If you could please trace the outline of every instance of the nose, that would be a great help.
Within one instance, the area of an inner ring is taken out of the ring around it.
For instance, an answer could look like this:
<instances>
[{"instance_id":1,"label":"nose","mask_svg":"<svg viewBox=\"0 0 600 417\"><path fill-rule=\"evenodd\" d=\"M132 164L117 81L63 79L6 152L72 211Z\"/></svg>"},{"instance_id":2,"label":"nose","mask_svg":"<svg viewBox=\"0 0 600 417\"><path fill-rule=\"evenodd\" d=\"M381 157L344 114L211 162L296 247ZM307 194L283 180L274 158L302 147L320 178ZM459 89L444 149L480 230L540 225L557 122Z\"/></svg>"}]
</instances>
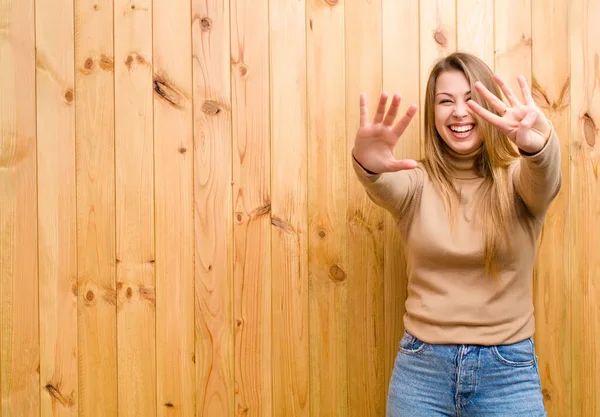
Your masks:
<instances>
[{"instance_id":1,"label":"nose","mask_svg":"<svg viewBox=\"0 0 600 417\"><path fill-rule=\"evenodd\" d=\"M457 101L454 107L453 113L454 117L459 118L463 118L467 116L468 114L468 107L465 102L461 101Z\"/></svg>"}]
</instances>

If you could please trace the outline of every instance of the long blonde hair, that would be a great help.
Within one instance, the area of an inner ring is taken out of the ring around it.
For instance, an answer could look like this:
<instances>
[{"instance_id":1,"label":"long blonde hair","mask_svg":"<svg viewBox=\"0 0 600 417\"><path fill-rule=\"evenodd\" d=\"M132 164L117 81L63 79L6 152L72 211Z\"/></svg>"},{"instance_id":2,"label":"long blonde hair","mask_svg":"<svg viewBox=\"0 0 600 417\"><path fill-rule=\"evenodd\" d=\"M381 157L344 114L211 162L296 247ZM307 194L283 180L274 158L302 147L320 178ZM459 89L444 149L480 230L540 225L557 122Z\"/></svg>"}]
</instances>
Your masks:
<instances>
[{"instance_id":1,"label":"long blonde hair","mask_svg":"<svg viewBox=\"0 0 600 417\"><path fill-rule=\"evenodd\" d=\"M485 179L480 202L480 218L483 229L484 241L485 271L488 276L498 277L498 252L503 243L507 245L509 235L515 216L514 194L508 178L508 166L518 157L518 153L509 138L475 114L479 133L483 138L483 150L477 155L476 166L478 173ZM473 86L476 81L481 81L486 88L500 98L502 92L492 79L493 72L482 60L468 53L456 52L438 61L432 70L426 87L424 115L424 145L425 157L423 163L434 185L443 196L452 226L456 216L458 201L458 193L452 182L452 168L448 164L445 157L447 151L443 141L435 126L435 90L437 78L445 71L459 71L464 74L471 88L471 99L490 111L495 112L476 91Z\"/></svg>"}]
</instances>

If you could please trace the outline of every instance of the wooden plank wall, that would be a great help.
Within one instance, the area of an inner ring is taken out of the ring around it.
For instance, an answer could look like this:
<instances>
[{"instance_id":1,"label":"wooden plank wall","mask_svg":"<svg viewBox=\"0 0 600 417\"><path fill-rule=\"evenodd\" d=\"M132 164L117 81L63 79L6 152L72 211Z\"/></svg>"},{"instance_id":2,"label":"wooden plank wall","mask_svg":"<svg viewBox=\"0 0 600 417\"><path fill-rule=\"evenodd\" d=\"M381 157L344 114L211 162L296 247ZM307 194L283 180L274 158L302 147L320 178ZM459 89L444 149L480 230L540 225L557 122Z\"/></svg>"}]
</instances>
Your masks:
<instances>
[{"instance_id":1,"label":"wooden plank wall","mask_svg":"<svg viewBox=\"0 0 600 417\"><path fill-rule=\"evenodd\" d=\"M545 402L550 416L600 417L600 184L599 97L600 0L161 0L0 0L0 417L21 416L384 416L388 383L402 330L406 281L401 240L391 218L368 199L352 172L349 156L358 122L358 96L366 91L371 113L381 90L403 95L403 107L422 102L428 72L436 59L458 49L476 53L517 88L516 77L521 72L532 85L535 98L551 119L561 138L563 187L546 220L534 275L537 350ZM422 156L420 111L399 143L396 156Z\"/></svg>"}]
</instances>

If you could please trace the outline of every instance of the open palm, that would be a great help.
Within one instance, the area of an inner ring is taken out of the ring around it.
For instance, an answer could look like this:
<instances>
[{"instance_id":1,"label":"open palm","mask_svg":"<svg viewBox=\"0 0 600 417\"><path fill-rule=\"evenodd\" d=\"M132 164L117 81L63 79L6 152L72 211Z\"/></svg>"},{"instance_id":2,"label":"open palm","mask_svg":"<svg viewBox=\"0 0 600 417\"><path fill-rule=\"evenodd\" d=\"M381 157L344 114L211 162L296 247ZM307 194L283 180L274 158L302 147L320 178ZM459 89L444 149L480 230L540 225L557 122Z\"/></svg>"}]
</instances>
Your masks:
<instances>
[{"instance_id":1,"label":"open palm","mask_svg":"<svg viewBox=\"0 0 600 417\"><path fill-rule=\"evenodd\" d=\"M499 75L494 75L493 79L501 89L511 105L507 107L503 101L493 94L480 82L475 82L475 88L481 95L500 115L495 114L485 109L471 99L468 103L469 107L476 113L503 133L520 149L528 153L535 153L542 149L551 131L551 125L541 110L535 103L528 85L524 76L520 74L518 81L522 91L523 103L519 101L513 91Z\"/></svg>"},{"instance_id":2,"label":"open palm","mask_svg":"<svg viewBox=\"0 0 600 417\"><path fill-rule=\"evenodd\" d=\"M397 160L394 155L394 149L400 137L417 111L417 105L411 105L407 110L405 115L394 125L397 116L401 97L395 94L387 114L385 110L388 97L386 92L381 94L376 113L372 121L368 121L368 113L365 94L360 94L360 125L356 135L353 153L354 157L363 168L376 173L392 172L407 169L414 169L417 165L416 161L408 159Z\"/></svg>"}]
</instances>

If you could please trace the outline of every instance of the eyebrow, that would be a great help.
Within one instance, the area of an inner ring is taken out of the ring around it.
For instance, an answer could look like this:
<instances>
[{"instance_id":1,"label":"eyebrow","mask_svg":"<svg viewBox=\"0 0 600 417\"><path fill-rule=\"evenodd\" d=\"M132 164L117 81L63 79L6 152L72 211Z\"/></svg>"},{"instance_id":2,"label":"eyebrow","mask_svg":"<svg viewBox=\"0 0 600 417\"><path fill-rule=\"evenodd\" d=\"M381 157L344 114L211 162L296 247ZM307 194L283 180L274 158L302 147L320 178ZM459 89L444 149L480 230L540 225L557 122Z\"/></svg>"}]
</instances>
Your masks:
<instances>
[{"instance_id":1,"label":"eyebrow","mask_svg":"<svg viewBox=\"0 0 600 417\"><path fill-rule=\"evenodd\" d=\"M449 93L443 92L441 92L436 94L436 98L439 95L446 95L452 97L453 97L453 95ZM470 90L465 93L465 96L471 94L471 91Z\"/></svg>"}]
</instances>

